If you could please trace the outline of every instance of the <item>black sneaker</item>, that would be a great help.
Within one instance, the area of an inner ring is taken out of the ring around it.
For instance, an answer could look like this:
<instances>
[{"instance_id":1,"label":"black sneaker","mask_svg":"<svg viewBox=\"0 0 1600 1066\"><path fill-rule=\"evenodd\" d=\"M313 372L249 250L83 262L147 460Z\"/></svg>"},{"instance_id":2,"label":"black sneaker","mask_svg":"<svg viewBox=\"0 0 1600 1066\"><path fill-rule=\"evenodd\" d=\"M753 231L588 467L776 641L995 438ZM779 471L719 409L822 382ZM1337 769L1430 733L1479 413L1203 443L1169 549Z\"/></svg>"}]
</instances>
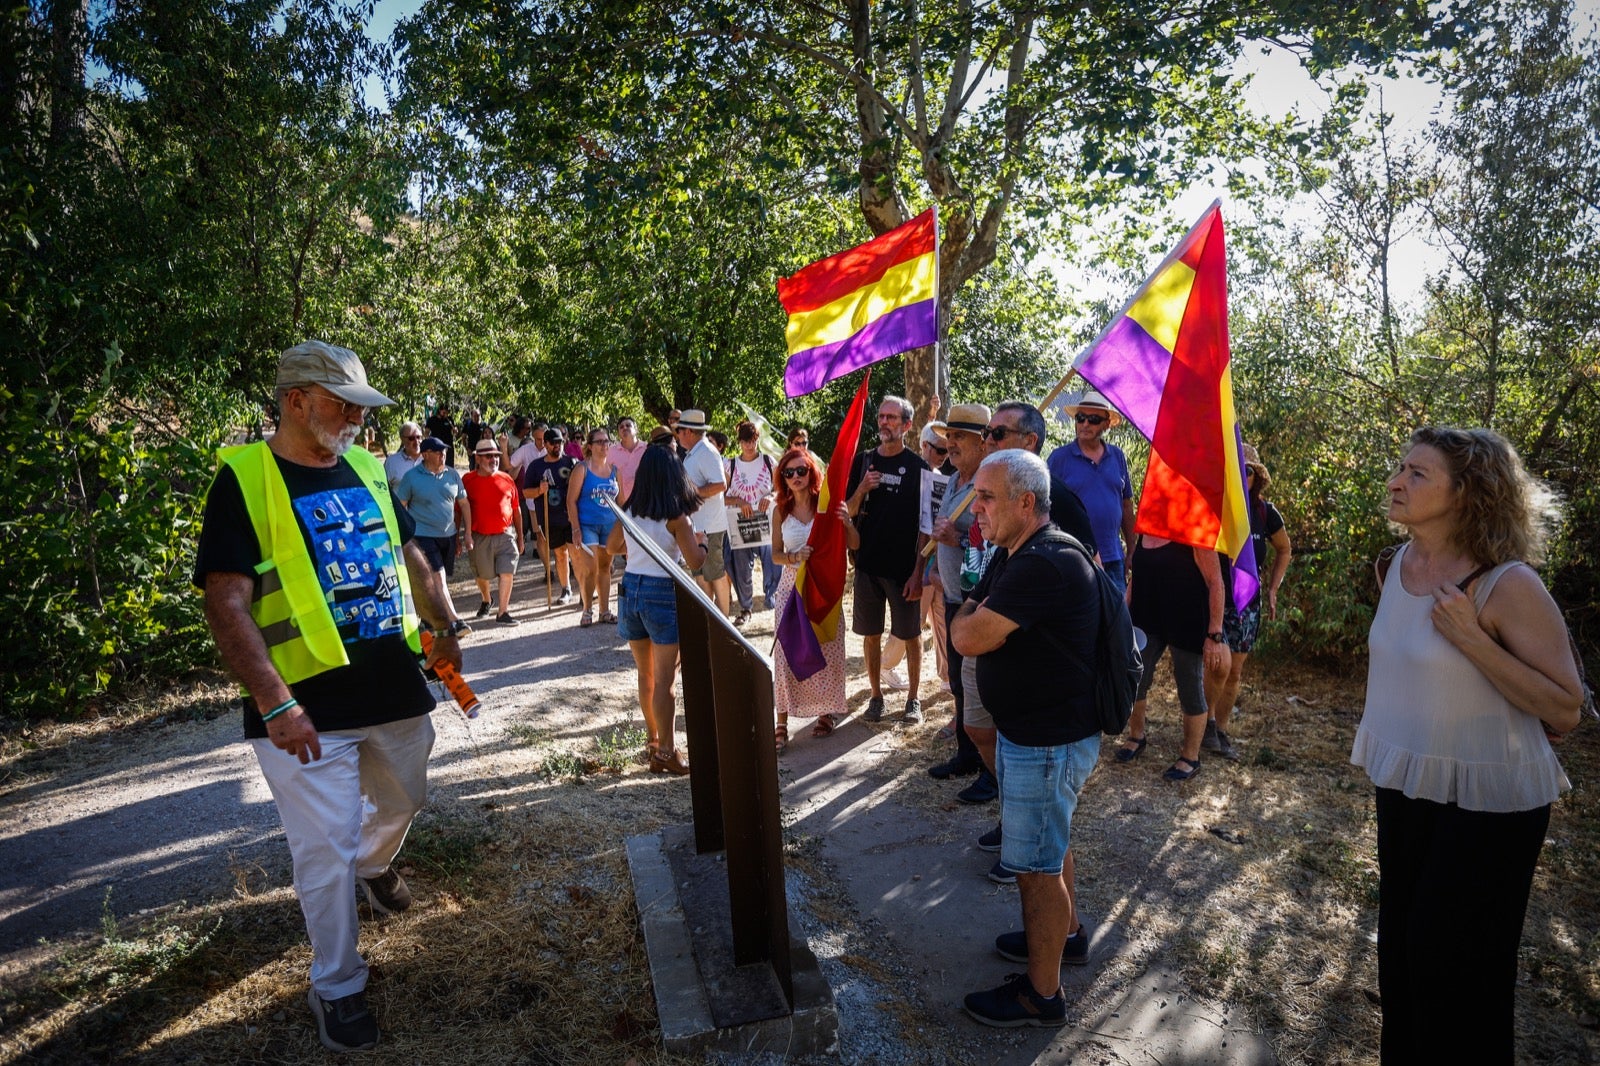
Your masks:
<instances>
[{"instance_id":1,"label":"black sneaker","mask_svg":"<svg viewBox=\"0 0 1600 1066\"><path fill-rule=\"evenodd\" d=\"M996 861L987 874L988 879L997 884L1006 885L1015 884L1017 879L1016 872L1007 867L1000 861Z\"/></svg>"},{"instance_id":2,"label":"black sneaker","mask_svg":"<svg viewBox=\"0 0 1600 1066\"><path fill-rule=\"evenodd\" d=\"M957 793L957 798L963 802L973 804L980 804L995 800L998 796L998 786L995 777L986 768L982 768L976 781L971 785Z\"/></svg>"},{"instance_id":3,"label":"black sneaker","mask_svg":"<svg viewBox=\"0 0 1600 1066\"><path fill-rule=\"evenodd\" d=\"M491 603L488 601L483 601L473 617L476 619L482 619L489 615L491 608Z\"/></svg>"},{"instance_id":4,"label":"black sneaker","mask_svg":"<svg viewBox=\"0 0 1600 1066\"><path fill-rule=\"evenodd\" d=\"M998 823L993 829L981 835L977 840L977 847L982 851L993 853L1001 851L1002 843L1002 825Z\"/></svg>"},{"instance_id":5,"label":"black sneaker","mask_svg":"<svg viewBox=\"0 0 1600 1066\"><path fill-rule=\"evenodd\" d=\"M919 698L912 697L907 700L904 713L904 721L908 724L920 724L923 720L923 715Z\"/></svg>"},{"instance_id":6,"label":"black sneaker","mask_svg":"<svg viewBox=\"0 0 1600 1066\"><path fill-rule=\"evenodd\" d=\"M864 713L864 720L870 722L876 722L881 721L884 711L884 699L880 696L873 696L869 700Z\"/></svg>"},{"instance_id":7,"label":"black sneaker","mask_svg":"<svg viewBox=\"0 0 1600 1066\"><path fill-rule=\"evenodd\" d=\"M323 1000L313 989L308 992L307 1001L316 1020L320 1041L327 1050L338 1052L370 1050L375 1047L379 1037L379 1031L375 1020L367 1007L363 991L333 1000Z\"/></svg>"},{"instance_id":8,"label":"black sneaker","mask_svg":"<svg viewBox=\"0 0 1600 1066\"><path fill-rule=\"evenodd\" d=\"M995 947L998 954L1010 961L1024 963L1028 961L1028 949L1025 932L1021 930L1002 934L996 938ZM1085 966L1088 960L1089 937L1081 922L1077 931L1065 941L1062 956L1062 963L1069 965Z\"/></svg>"},{"instance_id":9,"label":"black sneaker","mask_svg":"<svg viewBox=\"0 0 1600 1066\"><path fill-rule=\"evenodd\" d=\"M451 632L458 637L469 635L473 632L472 626L462 619L457 619L451 626Z\"/></svg>"},{"instance_id":10,"label":"black sneaker","mask_svg":"<svg viewBox=\"0 0 1600 1066\"><path fill-rule=\"evenodd\" d=\"M509 612L499 614L496 619L497 623L503 626L514 626L519 623Z\"/></svg>"},{"instance_id":11,"label":"black sneaker","mask_svg":"<svg viewBox=\"0 0 1600 1066\"><path fill-rule=\"evenodd\" d=\"M1229 735L1220 729L1216 731L1218 745L1215 751L1223 758L1232 761L1239 761L1241 757L1239 751L1233 744Z\"/></svg>"},{"instance_id":12,"label":"black sneaker","mask_svg":"<svg viewBox=\"0 0 1600 1066\"><path fill-rule=\"evenodd\" d=\"M982 765L981 760L976 754L968 755L959 752L946 761L936 764L928 769L929 775L936 779L943 780L956 776L963 776L977 773Z\"/></svg>"},{"instance_id":13,"label":"black sneaker","mask_svg":"<svg viewBox=\"0 0 1600 1066\"><path fill-rule=\"evenodd\" d=\"M1219 736L1221 735L1215 719L1207 719L1201 745L1202 750L1217 752L1221 751Z\"/></svg>"},{"instance_id":14,"label":"black sneaker","mask_svg":"<svg viewBox=\"0 0 1600 1066\"><path fill-rule=\"evenodd\" d=\"M412 896L403 878L392 865L376 878L359 878L372 908L377 914L388 915L406 911L412 905Z\"/></svg>"},{"instance_id":15,"label":"black sneaker","mask_svg":"<svg viewBox=\"0 0 1600 1066\"><path fill-rule=\"evenodd\" d=\"M979 1023L996 1027L1059 1027L1066 1022L1066 1005L1061 988L1051 997L1039 996L1026 974L1011 974L999 988L967 995L964 1000L964 1010Z\"/></svg>"}]
</instances>

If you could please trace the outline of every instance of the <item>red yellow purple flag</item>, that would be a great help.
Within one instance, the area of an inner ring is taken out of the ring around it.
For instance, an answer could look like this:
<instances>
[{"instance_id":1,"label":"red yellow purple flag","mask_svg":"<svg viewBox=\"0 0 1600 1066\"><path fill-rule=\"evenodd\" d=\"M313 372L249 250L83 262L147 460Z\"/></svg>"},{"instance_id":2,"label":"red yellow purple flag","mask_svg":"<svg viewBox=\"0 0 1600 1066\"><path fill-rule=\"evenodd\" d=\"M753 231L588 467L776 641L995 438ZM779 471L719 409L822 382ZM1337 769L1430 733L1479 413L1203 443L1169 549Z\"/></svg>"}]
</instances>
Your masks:
<instances>
[{"instance_id":1,"label":"red yellow purple flag","mask_svg":"<svg viewBox=\"0 0 1600 1066\"><path fill-rule=\"evenodd\" d=\"M938 342L938 249L936 211L931 208L911 220L860 245L814 263L777 282L779 299L788 315L786 342L789 358L785 372L786 394L794 398L817 390L830 381L882 359Z\"/></svg>"},{"instance_id":2,"label":"red yellow purple flag","mask_svg":"<svg viewBox=\"0 0 1600 1066\"><path fill-rule=\"evenodd\" d=\"M848 546L844 526L833 513L835 502L845 500L849 474L855 458L869 394L870 372L865 375L843 423L831 455L826 476L819 495L816 517L808 541L813 553L799 569L794 590L777 625L777 637L794 676L802 682L824 667L821 645L836 637L841 619Z\"/></svg>"},{"instance_id":3,"label":"red yellow purple flag","mask_svg":"<svg viewBox=\"0 0 1600 1066\"><path fill-rule=\"evenodd\" d=\"M1075 359L1074 369L1093 385L1152 443L1137 515L1137 530L1190 545L1219 551L1233 558L1234 604L1249 604L1260 585L1251 540L1241 440L1234 403L1228 323L1226 258L1223 221L1219 201L1214 202L1126 305L1123 312Z\"/></svg>"}]
</instances>

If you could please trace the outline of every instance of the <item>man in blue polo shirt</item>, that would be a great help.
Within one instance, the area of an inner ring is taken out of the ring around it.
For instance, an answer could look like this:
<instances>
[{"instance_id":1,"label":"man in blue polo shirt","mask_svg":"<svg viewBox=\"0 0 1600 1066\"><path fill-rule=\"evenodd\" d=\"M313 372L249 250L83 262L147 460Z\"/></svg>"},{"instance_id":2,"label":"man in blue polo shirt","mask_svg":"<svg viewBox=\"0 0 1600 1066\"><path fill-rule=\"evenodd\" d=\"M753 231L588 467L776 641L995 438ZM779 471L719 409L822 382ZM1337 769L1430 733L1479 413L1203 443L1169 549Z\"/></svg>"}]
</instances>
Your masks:
<instances>
[{"instance_id":1,"label":"man in blue polo shirt","mask_svg":"<svg viewBox=\"0 0 1600 1066\"><path fill-rule=\"evenodd\" d=\"M1074 418L1076 439L1054 450L1048 460L1048 470L1078 496L1088 513L1095 543L1105 571L1121 589L1126 585L1124 548L1132 549L1135 519L1131 479L1127 458L1120 448L1101 439L1105 431L1123 420L1100 393L1091 389L1064 409Z\"/></svg>"}]
</instances>

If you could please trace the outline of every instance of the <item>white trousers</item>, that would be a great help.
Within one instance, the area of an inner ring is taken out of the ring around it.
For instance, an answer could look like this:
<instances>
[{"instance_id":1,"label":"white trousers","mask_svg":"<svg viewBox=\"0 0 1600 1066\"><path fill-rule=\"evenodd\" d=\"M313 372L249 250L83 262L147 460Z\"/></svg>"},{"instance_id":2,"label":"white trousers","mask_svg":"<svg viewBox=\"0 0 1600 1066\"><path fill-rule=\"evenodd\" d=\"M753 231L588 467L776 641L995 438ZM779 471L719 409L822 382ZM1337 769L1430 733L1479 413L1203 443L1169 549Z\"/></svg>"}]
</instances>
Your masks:
<instances>
[{"instance_id":1,"label":"white trousers","mask_svg":"<svg viewBox=\"0 0 1600 1066\"><path fill-rule=\"evenodd\" d=\"M414 817L426 800L426 764L436 736L429 714L384 725L318 734L323 757L305 765L264 738L251 742L283 823L293 862L294 881L312 947L311 985L324 1000L337 999L365 989L368 969L360 954L356 877L371 878L385 871L399 852Z\"/></svg>"}]
</instances>

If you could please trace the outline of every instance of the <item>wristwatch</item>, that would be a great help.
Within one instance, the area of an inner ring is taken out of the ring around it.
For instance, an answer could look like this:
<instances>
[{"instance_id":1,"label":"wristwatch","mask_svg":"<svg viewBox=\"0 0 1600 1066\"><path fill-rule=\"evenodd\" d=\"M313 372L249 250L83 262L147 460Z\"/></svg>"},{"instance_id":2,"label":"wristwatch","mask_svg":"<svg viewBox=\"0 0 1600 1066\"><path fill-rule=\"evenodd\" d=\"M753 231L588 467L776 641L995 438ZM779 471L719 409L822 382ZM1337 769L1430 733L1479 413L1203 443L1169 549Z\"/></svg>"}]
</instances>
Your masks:
<instances>
[{"instance_id":1,"label":"wristwatch","mask_svg":"<svg viewBox=\"0 0 1600 1066\"><path fill-rule=\"evenodd\" d=\"M1225 633L1219 632L1207 633L1207 639L1218 644L1227 644L1227 639Z\"/></svg>"}]
</instances>

